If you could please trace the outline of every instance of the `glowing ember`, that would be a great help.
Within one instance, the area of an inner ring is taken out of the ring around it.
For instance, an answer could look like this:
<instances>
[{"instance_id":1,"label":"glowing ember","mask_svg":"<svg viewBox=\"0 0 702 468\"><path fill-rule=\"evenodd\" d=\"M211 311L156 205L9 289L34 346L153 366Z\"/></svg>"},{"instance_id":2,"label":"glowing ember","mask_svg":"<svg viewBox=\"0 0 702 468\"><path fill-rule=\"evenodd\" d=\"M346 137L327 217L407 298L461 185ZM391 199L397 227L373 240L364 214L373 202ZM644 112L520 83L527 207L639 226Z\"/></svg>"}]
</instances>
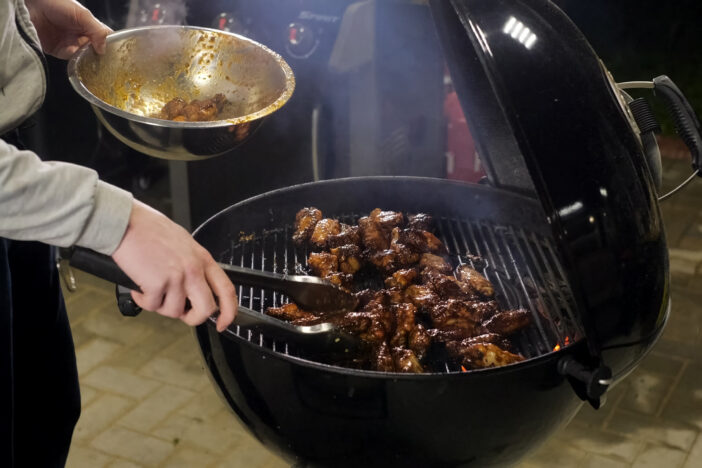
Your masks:
<instances>
[{"instance_id":1,"label":"glowing ember","mask_svg":"<svg viewBox=\"0 0 702 468\"><path fill-rule=\"evenodd\" d=\"M568 346L570 344L570 340L568 336L566 336L564 340L564 346ZM561 345L559 344L557 344L553 349L553 351L557 351L561 349Z\"/></svg>"},{"instance_id":2,"label":"glowing ember","mask_svg":"<svg viewBox=\"0 0 702 468\"><path fill-rule=\"evenodd\" d=\"M463 372L467 372L468 370L462 365L461 364L461 369Z\"/></svg>"}]
</instances>

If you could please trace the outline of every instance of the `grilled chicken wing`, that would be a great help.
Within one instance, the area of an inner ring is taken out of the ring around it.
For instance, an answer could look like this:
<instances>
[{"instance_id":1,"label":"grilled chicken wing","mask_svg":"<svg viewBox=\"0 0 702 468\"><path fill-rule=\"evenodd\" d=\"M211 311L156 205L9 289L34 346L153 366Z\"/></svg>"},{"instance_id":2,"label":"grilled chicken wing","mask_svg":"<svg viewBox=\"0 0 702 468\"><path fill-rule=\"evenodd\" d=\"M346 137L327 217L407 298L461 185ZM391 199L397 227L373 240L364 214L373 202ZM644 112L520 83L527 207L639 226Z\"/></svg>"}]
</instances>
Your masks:
<instances>
[{"instance_id":1,"label":"grilled chicken wing","mask_svg":"<svg viewBox=\"0 0 702 468\"><path fill-rule=\"evenodd\" d=\"M342 246L330 249L330 253L338 258L340 272L350 274L354 274L362 267L363 262L360 248L356 245L352 244L342 245Z\"/></svg>"},{"instance_id":2,"label":"grilled chicken wing","mask_svg":"<svg viewBox=\"0 0 702 468\"><path fill-rule=\"evenodd\" d=\"M428 253L423 253L420 258L419 265L421 269L426 269L436 271L440 273L446 274L450 274L452 272L452 268L449 262L443 257L434 254Z\"/></svg>"},{"instance_id":3,"label":"grilled chicken wing","mask_svg":"<svg viewBox=\"0 0 702 468\"><path fill-rule=\"evenodd\" d=\"M425 371L419 360L413 351L405 348L393 348L391 352L394 362L396 371L406 373L421 373Z\"/></svg>"},{"instance_id":4,"label":"grilled chicken wing","mask_svg":"<svg viewBox=\"0 0 702 468\"><path fill-rule=\"evenodd\" d=\"M300 325L313 321L317 321L319 317L312 313L299 309L297 305L293 303L288 303L278 307L269 307L266 312L269 315L273 317Z\"/></svg>"},{"instance_id":5,"label":"grilled chicken wing","mask_svg":"<svg viewBox=\"0 0 702 468\"><path fill-rule=\"evenodd\" d=\"M444 329L461 329L469 331L473 331L473 335L477 335L480 330L480 318L476 310L468 302L452 299L441 302L432 308L429 313L432 323L435 328Z\"/></svg>"},{"instance_id":6,"label":"grilled chicken wing","mask_svg":"<svg viewBox=\"0 0 702 468\"><path fill-rule=\"evenodd\" d=\"M389 211L383 211L378 208L371 212L369 216L359 219L360 232L363 246L370 252L386 250L390 248L390 235L393 229L404 223L404 216L400 213Z\"/></svg>"},{"instance_id":7,"label":"grilled chicken wing","mask_svg":"<svg viewBox=\"0 0 702 468\"><path fill-rule=\"evenodd\" d=\"M370 213L369 217L373 222L378 224L382 229L390 232L394 228L400 226L404 223L404 216L401 212L385 211L381 210L380 208L376 208Z\"/></svg>"},{"instance_id":8,"label":"grilled chicken wing","mask_svg":"<svg viewBox=\"0 0 702 468\"><path fill-rule=\"evenodd\" d=\"M414 281L418 276L417 269L402 269L395 272L389 277L385 279L385 283L386 287L391 288L398 288L403 289L407 287L414 282Z\"/></svg>"},{"instance_id":9,"label":"grilled chicken wing","mask_svg":"<svg viewBox=\"0 0 702 468\"><path fill-rule=\"evenodd\" d=\"M451 298L458 299L469 299L470 297L461 286L462 286L456 278L451 275L446 275L434 270L424 269L420 275L421 283L426 285L432 289L436 294L445 299Z\"/></svg>"},{"instance_id":10,"label":"grilled chicken wing","mask_svg":"<svg viewBox=\"0 0 702 468\"><path fill-rule=\"evenodd\" d=\"M423 359L432 343L432 338L423 325L418 324L409 332L408 342L408 346L420 360Z\"/></svg>"},{"instance_id":11,"label":"grilled chicken wing","mask_svg":"<svg viewBox=\"0 0 702 468\"><path fill-rule=\"evenodd\" d=\"M182 98L177 97L166 103L157 117L163 119L177 121L210 121L215 120L217 116L227 102L228 102L224 94L218 93L211 98L202 100L193 100L188 103Z\"/></svg>"},{"instance_id":12,"label":"grilled chicken wing","mask_svg":"<svg viewBox=\"0 0 702 468\"><path fill-rule=\"evenodd\" d=\"M483 323L484 328L492 333L496 333L501 335L508 336L513 334L525 328L530 325L532 321L532 317L530 313L523 309L521 309L497 313Z\"/></svg>"},{"instance_id":13,"label":"grilled chicken wing","mask_svg":"<svg viewBox=\"0 0 702 468\"><path fill-rule=\"evenodd\" d=\"M374 221L369 217L364 217L358 220L362 244L365 249L372 252L385 250L389 248L390 244L390 239L389 232L382 229L378 223Z\"/></svg>"},{"instance_id":14,"label":"grilled chicken wing","mask_svg":"<svg viewBox=\"0 0 702 468\"><path fill-rule=\"evenodd\" d=\"M321 252L319 253L314 253L310 254L307 264L311 270L315 275L323 278L339 271L339 261L337 256L327 252Z\"/></svg>"},{"instance_id":15,"label":"grilled chicken wing","mask_svg":"<svg viewBox=\"0 0 702 468\"><path fill-rule=\"evenodd\" d=\"M467 265L461 265L456 270L456 277L462 282L468 285L469 289L484 297L489 298L494 296L494 289L492 284L487 279L474 269Z\"/></svg>"},{"instance_id":16,"label":"grilled chicken wing","mask_svg":"<svg viewBox=\"0 0 702 468\"><path fill-rule=\"evenodd\" d=\"M378 371L385 372L395 372L395 365L394 360L387 343L383 342L373 351L373 356L371 360L371 365L373 369Z\"/></svg>"},{"instance_id":17,"label":"grilled chicken wing","mask_svg":"<svg viewBox=\"0 0 702 468\"><path fill-rule=\"evenodd\" d=\"M497 367L523 361L525 359L520 355L509 352L492 343L475 343L465 346L461 346L456 350L462 358L462 364L466 367L471 369Z\"/></svg>"},{"instance_id":18,"label":"grilled chicken wing","mask_svg":"<svg viewBox=\"0 0 702 468\"><path fill-rule=\"evenodd\" d=\"M404 303L393 306L393 310L395 318L395 325L394 332L390 340L390 345L394 347L407 346L410 333L416 328L416 314L417 310L415 306L409 303Z\"/></svg>"},{"instance_id":19,"label":"grilled chicken wing","mask_svg":"<svg viewBox=\"0 0 702 468\"><path fill-rule=\"evenodd\" d=\"M416 214L408 216L408 228L412 229L416 229L426 231L432 231L434 226L434 220L430 215L422 213L418 213Z\"/></svg>"},{"instance_id":20,"label":"grilled chicken wing","mask_svg":"<svg viewBox=\"0 0 702 468\"><path fill-rule=\"evenodd\" d=\"M353 275L351 274L340 272L335 272L322 277L327 280L333 284L349 292L350 292L353 284Z\"/></svg>"},{"instance_id":21,"label":"grilled chicken wing","mask_svg":"<svg viewBox=\"0 0 702 468\"><path fill-rule=\"evenodd\" d=\"M397 227L392 230L391 237L391 246L394 244L402 244L407 246L416 252L421 253L446 253L446 249L443 243L433 234L429 232L415 229L401 229Z\"/></svg>"},{"instance_id":22,"label":"grilled chicken wing","mask_svg":"<svg viewBox=\"0 0 702 468\"><path fill-rule=\"evenodd\" d=\"M407 249L399 250L387 249L382 251L378 251L373 253L368 253L368 258L369 262L382 272L386 274L391 274L399 269L411 267L413 265L419 260L419 255Z\"/></svg>"},{"instance_id":23,"label":"grilled chicken wing","mask_svg":"<svg viewBox=\"0 0 702 468\"><path fill-rule=\"evenodd\" d=\"M427 286L421 285L409 285L405 291L405 297L418 308L427 311L440 303L441 299L432 289Z\"/></svg>"},{"instance_id":24,"label":"grilled chicken wing","mask_svg":"<svg viewBox=\"0 0 702 468\"><path fill-rule=\"evenodd\" d=\"M322 218L322 212L316 208L310 207L302 208L296 215L295 224L295 231L293 235L293 241L298 245L302 245L310 240L311 237L316 225Z\"/></svg>"},{"instance_id":25,"label":"grilled chicken wing","mask_svg":"<svg viewBox=\"0 0 702 468\"><path fill-rule=\"evenodd\" d=\"M348 245L361 246L361 232L359 226L351 226L340 222L340 233L328 236L327 243L328 248L334 248Z\"/></svg>"},{"instance_id":26,"label":"grilled chicken wing","mask_svg":"<svg viewBox=\"0 0 702 468\"><path fill-rule=\"evenodd\" d=\"M339 221L334 219L326 218L317 222L309 242L315 247L322 249L327 247L328 238L340 234L341 230L341 226Z\"/></svg>"}]
</instances>

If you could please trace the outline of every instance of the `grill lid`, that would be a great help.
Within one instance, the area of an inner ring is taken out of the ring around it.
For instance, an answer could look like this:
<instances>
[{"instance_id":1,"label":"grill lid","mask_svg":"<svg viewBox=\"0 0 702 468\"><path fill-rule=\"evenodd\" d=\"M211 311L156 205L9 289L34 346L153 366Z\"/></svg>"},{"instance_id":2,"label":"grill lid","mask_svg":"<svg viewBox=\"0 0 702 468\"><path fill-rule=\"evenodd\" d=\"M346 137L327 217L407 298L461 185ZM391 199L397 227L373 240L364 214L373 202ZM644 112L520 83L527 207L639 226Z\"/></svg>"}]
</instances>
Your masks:
<instances>
[{"instance_id":1,"label":"grill lid","mask_svg":"<svg viewBox=\"0 0 702 468\"><path fill-rule=\"evenodd\" d=\"M654 339L660 333L668 305L668 260L656 191L639 142L606 69L579 30L554 4L544 0L429 0L455 87L492 184L539 198L555 236L585 327L592 357L608 359L607 349L638 344Z\"/></svg>"}]
</instances>

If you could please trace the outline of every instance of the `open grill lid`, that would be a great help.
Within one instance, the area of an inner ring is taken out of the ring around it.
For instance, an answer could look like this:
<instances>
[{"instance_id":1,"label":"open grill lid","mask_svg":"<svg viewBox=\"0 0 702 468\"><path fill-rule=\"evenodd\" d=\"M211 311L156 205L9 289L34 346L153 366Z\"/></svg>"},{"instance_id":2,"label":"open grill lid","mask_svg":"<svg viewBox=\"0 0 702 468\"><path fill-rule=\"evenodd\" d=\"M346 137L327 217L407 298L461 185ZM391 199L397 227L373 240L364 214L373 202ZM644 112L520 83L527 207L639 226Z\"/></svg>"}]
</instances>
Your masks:
<instances>
[{"instance_id":1,"label":"open grill lid","mask_svg":"<svg viewBox=\"0 0 702 468\"><path fill-rule=\"evenodd\" d=\"M579 30L554 4L544 0L429 0L455 88L492 184L539 198L550 223L585 326L591 355L621 369L607 354L607 349L640 344L656 338L660 332L668 309L668 258L656 191L640 143L606 69Z\"/></svg>"}]
</instances>

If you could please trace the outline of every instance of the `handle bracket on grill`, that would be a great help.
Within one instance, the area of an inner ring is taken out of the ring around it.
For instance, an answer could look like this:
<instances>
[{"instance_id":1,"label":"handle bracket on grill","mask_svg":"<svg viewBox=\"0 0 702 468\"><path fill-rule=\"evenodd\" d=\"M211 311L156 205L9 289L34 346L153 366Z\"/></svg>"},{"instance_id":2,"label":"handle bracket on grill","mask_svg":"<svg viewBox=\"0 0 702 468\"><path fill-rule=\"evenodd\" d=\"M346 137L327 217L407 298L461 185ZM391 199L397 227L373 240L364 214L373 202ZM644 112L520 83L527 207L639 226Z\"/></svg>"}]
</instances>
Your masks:
<instances>
[{"instance_id":1,"label":"handle bracket on grill","mask_svg":"<svg viewBox=\"0 0 702 468\"><path fill-rule=\"evenodd\" d=\"M612 373L610 368L601 363L597 366L593 368L585 365L578 361L571 355L562 357L558 364L558 370L560 374L569 377L569 379L579 397L589 402L593 408L598 409L604 404L604 396L609 386L612 382Z\"/></svg>"}]
</instances>

